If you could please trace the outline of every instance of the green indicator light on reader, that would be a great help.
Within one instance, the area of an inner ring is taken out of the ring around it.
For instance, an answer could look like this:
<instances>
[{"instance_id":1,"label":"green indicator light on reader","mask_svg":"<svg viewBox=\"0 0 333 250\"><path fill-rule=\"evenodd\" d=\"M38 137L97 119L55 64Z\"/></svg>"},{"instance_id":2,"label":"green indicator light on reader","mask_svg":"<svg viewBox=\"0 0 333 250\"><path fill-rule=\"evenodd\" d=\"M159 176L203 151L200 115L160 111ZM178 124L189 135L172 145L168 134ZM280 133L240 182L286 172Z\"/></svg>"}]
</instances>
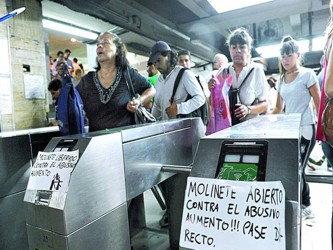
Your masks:
<instances>
[{"instance_id":1,"label":"green indicator light on reader","mask_svg":"<svg viewBox=\"0 0 333 250\"><path fill-rule=\"evenodd\" d=\"M258 166L254 164L250 163L223 163L223 166L218 176L219 179L233 180L242 181L256 181L257 177L258 170Z\"/></svg>"}]
</instances>

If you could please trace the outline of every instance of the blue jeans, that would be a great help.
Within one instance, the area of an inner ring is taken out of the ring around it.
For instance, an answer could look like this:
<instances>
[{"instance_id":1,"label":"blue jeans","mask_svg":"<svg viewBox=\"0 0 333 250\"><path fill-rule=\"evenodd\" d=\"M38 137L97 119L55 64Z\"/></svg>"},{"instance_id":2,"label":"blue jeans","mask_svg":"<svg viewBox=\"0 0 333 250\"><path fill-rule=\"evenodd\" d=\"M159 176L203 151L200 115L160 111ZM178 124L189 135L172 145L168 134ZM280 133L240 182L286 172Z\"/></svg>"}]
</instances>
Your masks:
<instances>
[{"instance_id":1,"label":"blue jeans","mask_svg":"<svg viewBox=\"0 0 333 250\"><path fill-rule=\"evenodd\" d=\"M330 144L326 142L322 142L321 144L323 152L327 160L327 167L331 166L332 168L333 166L333 148L329 145Z\"/></svg>"}]
</instances>

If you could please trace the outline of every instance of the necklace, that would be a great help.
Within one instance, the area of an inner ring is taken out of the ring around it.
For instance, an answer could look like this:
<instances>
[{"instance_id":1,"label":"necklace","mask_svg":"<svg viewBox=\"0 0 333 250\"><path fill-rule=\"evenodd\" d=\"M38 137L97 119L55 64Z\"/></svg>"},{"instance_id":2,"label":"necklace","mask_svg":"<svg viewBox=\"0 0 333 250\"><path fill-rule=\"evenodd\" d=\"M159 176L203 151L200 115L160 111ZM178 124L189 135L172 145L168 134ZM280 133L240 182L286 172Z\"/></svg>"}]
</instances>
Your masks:
<instances>
[{"instance_id":1,"label":"necklace","mask_svg":"<svg viewBox=\"0 0 333 250\"><path fill-rule=\"evenodd\" d=\"M105 104L109 102L114 92L120 81L121 77L121 71L119 66L117 69L116 76L114 77L113 84L108 88L104 88L98 78L97 73L98 72L94 72L93 79L94 82L99 92L100 100L103 104Z\"/></svg>"},{"instance_id":2,"label":"necklace","mask_svg":"<svg viewBox=\"0 0 333 250\"><path fill-rule=\"evenodd\" d=\"M291 74L298 71L300 69L296 67L296 68L288 72L287 70L286 72L287 76L289 74Z\"/></svg>"}]
</instances>

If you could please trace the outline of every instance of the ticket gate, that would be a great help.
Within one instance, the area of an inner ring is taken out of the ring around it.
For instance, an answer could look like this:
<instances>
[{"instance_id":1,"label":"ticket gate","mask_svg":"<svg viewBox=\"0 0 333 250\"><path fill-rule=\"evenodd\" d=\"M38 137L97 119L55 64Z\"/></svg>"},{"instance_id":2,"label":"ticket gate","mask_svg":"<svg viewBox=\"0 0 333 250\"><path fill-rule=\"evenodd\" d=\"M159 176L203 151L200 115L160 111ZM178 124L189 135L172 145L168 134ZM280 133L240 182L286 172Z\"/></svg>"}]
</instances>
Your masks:
<instances>
[{"instance_id":1,"label":"ticket gate","mask_svg":"<svg viewBox=\"0 0 333 250\"><path fill-rule=\"evenodd\" d=\"M261 116L203 138L201 138L190 175L192 177L215 178L252 181L281 181L286 193L286 210L285 214L286 230L286 249L291 250L300 249L300 186L299 182L300 178L300 151L299 147L300 133L300 115L271 115L269 116ZM246 174L243 173L246 168Z\"/></svg>"},{"instance_id":2,"label":"ticket gate","mask_svg":"<svg viewBox=\"0 0 333 250\"><path fill-rule=\"evenodd\" d=\"M28 240L26 230L26 225L24 213L24 206L23 199L30 173L30 167L39 150L43 150L53 136L59 136L58 127L48 127L46 128L42 128L9 132L4 132L0 133L0 249L12 250L23 249L21 250L28 249Z\"/></svg>"},{"instance_id":3,"label":"ticket gate","mask_svg":"<svg viewBox=\"0 0 333 250\"><path fill-rule=\"evenodd\" d=\"M34 250L49 249L130 249L130 232L128 214L128 204L131 200L157 184L175 175L174 173L161 171L162 167L175 165L186 166L192 164L195 151L200 138L204 135L204 128L199 118L192 119L180 119L108 130L89 133L83 136L77 135L53 138L44 150L46 152L79 150L79 159L71 175L67 193L52 191L27 189L24 197L29 244L29 248Z\"/></svg>"}]
</instances>

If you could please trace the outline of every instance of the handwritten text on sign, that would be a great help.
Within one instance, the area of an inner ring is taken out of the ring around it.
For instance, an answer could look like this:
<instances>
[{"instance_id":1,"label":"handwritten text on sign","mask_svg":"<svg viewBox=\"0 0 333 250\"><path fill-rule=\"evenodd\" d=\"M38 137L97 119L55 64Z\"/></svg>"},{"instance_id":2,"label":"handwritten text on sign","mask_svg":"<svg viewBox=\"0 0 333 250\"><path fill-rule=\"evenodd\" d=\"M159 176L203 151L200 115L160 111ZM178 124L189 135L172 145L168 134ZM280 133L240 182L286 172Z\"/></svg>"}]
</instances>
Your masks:
<instances>
[{"instance_id":1,"label":"handwritten text on sign","mask_svg":"<svg viewBox=\"0 0 333 250\"><path fill-rule=\"evenodd\" d=\"M32 167L28 184L27 189L34 190L47 190L63 192L67 192L71 174L78 160L79 156L79 152L77 149L76 151L54 152L39 152L35 163Z\"/></svg>"},{"instance_id":2,"label":"handwritten text on sign","mask_svg":"<svg viewBox=\"0 0 333 250\"><path fill-rule=\"evenodd\" d=\"M231 249L236 250L246 249L267 250L285 250L285 192L281 182L249 182L199 178L189 177L187 184L182 221L180 244L183 247L194 249L219 249L227 250Z\"/></svg>"}]
</instances>

